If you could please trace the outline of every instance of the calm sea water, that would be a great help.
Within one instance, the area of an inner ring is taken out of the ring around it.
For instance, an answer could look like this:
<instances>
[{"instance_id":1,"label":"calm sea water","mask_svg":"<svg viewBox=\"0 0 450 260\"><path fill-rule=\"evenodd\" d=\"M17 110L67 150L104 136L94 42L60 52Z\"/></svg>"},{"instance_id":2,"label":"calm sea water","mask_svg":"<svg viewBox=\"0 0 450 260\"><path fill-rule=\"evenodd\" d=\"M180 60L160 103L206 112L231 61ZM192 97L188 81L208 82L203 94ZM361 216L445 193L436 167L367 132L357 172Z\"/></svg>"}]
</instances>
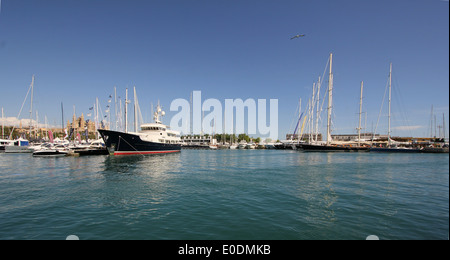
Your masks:
<instances>
[{"instance_id":1,"label":"calm sea water","mask_svg":"<svg viewBox=\"0 0 450 260\"><path fill-rule=\"evenodd\" d=\"M212 151L184 150L179 154L161 156L34 158L28 154L16 155L0 154L0 239L64 239L71 234L83 239L336 239L364 239L371 234L383 239L448 239L449 229L449 154L385 154L363 153L305 153L293 151L265 150L234 150Z\"/></svg>"}]
</instances>

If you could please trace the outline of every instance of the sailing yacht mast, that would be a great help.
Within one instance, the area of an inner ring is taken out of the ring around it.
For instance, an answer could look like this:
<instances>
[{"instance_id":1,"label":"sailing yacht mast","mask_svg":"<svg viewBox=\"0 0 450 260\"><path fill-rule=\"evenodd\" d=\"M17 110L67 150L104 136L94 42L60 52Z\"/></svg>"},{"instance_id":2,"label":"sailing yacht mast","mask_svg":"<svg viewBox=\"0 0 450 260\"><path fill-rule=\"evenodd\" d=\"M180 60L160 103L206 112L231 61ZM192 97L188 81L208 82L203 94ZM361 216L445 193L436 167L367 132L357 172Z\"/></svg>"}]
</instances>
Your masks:
<instances>
[{"instance_id":1,"label":"sailing yacht mast","mask_svg":"<svg viewBox=\"0 0 450 260\"><path fill-rule=\"evenodd\" d=\"M64 132L65 127L64 118L64 113L63 102L61 102L61 114L62 126L61 130L63 134Z\"/></svg>"},{"instance_id":2,"label":"sailing yacht mast","mask_svg":"<svg viewBox=\"0 0 450 260\"><path fill-rule=\"evenodd\" d=\"M392 63L390 63L389 83L389 92L388 109L388 147L391 147L391 137L390 139L391 133L391 97L392 79Z\"/></svg>"},{"instance_id":3,"label":"sailing yacht mast","mask_svg":"<svg viewBox=\"0 0 450 260\"><path fill-rule=\"evenodd\" d=\"M318 139L318 132L319 126L318 128L319 122L319 107L320 97L319 99L321 84L321 79L319 75L317 90L317 94L316 101L317 99L316 110L316 117L315 134L315 143L317 143Z\"/></svg>"},{"instance_id":4,"label":"sailing yacht mast","mask_svg":"<svg viewBox=\"0 0 450 260\"><path fill-rule=\"evenodd\" d=\"M118 119L117 102L117 93L116 86L114 86L114 101L115 99L114 108L114 113L115 117L114 118L115 121L114 130L116 130L117 132L118 128Z\"/></svg>"},{"instance_id":5,"label":"sailing yacht mast","mask_svg":"<svg viewBox=\"0 0 450 260\"><path fill-rule=\"evenodd\" d=\"M125 133L128 133L128 102L129 104L128 95L128 88L126 88L125 106Z\"/></svg>"},{"instance_id":6,"label":"sailing yacht mast","mask_svg":"<svg viewBox=\"0 0 450 260\"><path fill-rule=\"evenodd\" d=\"M137 110L138 106L138 102L137 97L136 88L134 85L134 126L135 132L138 132L138 117L137 113L138 114Z\"/></svg>"},{"instance_id":7,"label":"sailing yacht mast","mask_svg":"<svg viewBox=\"0 0 450 260\"><path fill-rule=\"evenodd\" d=\"M445 123L445 115L443 112L443 139L445 144L445 130L446 132Z\"/></svg>"},{"instance_id":8,"label":"sailing yacht mast","mask_svg":"<svg viewBox=\"0 0 450 260\"><path fill-rule=\"evenodd\" d=\"M332 64L332 53L330 53L330 57L329 74L329 84L328 89L329 87L328 94L328 106L327 125L327 139L326 143L328 146L331 142L331 124L332 104L332 99L333 83Z\"/></svg>"},{"instance_id":9,"label":"sailing yacht mast","mask_svg":"<svg viewBox=\"0 0 450 260\"><path fill-rule=\"evenodd\" d=\"M4 137L4 111L3 106L1 110L2 116L2 135L1 139L5 138Z\"/></svg>"},{"instance_id":10,"label":"sailing yacht mast","mask_svg":"<svg viewBox=\"0 0 450 260\"><path fill-rule=\"evenodd\" d=\"M312 143L314 134L314 113L315 103L316 96L315 98L316 92L316 85L317 84L313 83L313 90L312 97L310 101L309 116L309 143Z\"/></svg>"},{"instance_id":11,"label":"sailing yacht mast","mask_svg":"<svg viewBox=\"0 0 450 260\"><path fill-rule=\"evenodd\" d=\"M359 118L358 135L358 147L360 147L361 139L361 123L362 107L363 91L363 81L361 82L360 99L360 107Z\"/></svg>"},{"instance_id":12,"label":"sailing yacht mast","mask_svg":"<svg viewBox=\"0 0 450 260\"><path fill-rule=\"evenodd\" d=\"M95 116L96 120L96 124L95 122L96 128L96 139L99 139L99 134L97 130L101 128L100 125L101 121L100 120L99 109L99 105L98 96L96 99L95 108L96 118Z\"/></svg>"},{"instance_id":13,"label":"sailing yacht mast","mask_svg":"<svg viewBox=\"0 0 450 260\"><path fill-rule=\"evenodd\" d=\"M30 127L30 138L31 140L32 130L32 122L33 114L32 116L33 108L33 97L34 85L34 81L35 77L33 74L32 79L32 81L30 86L31 90L31 97L30 114L30 124L29 129Z\"/></svg>"}]
</instances>

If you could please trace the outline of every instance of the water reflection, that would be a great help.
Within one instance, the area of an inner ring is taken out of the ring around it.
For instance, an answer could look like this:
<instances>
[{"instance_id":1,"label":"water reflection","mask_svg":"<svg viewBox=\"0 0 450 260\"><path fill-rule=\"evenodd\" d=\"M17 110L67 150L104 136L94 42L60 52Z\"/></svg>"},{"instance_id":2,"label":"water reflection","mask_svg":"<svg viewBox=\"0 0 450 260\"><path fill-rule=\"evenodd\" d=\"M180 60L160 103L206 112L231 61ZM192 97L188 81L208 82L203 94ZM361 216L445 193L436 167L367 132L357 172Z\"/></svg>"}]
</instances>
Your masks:
<instances>
[{"instance_id":1,"label":"water reflection","mask_svg":"<svg viewBox=\"0 0 450 260\"><path fill-rule=\"evenodd\" d=\"M302 205L300 218L309 225L323 227L332 225L338 220L334 209L334 205L338 199L338 196L334 188L335 184L335 177L336 169L332 166L336 159L333 154L305 153L301 153L298 159L298 171L297 196L303 201Z\"/></svg>"},{"instance_id":2,"label":"water reflection","mask_svg":"<svg viewBox=\"0 0 450 260\"><path fill-rule=\"evenodd\" d=\"M389 227L395 226L400 221L398 217L399 203L395 201L401 191L398 186L411 186L411 177L405 177L409 173L403 169L408 167L398 157L394 158L385 155L361 154L348 154L324 153L322 154L301 154L298 160L299 165L297 194L304 202L302 209L304 213L303 219L307 224L325 227L330 227L335 224L346 226L362 236L364 232L373 233L375 228L384 238L389 236ZM402 174L398 174L400 166Z\"/></svg>"},{"instance_id":3,"label":"water reflection","mask_svg":"<svg viewBox=\"0 0 450 260\"><path fill-rule=\"evenodd\" d=\"M154 176L154 177L163 175L167 173L171 173L180 172L181 166L181 161L180 154L166 154L164 155L155 155L143 156L139 155L133 156L110 156L105 160L103 173L106 177L111 174L116 174L120 173L125 174L146 174Z\"/></svg>"},{"instance_id":4,"label":"water reflection","mask_svg":"<svg viewBox=\"0 0 450 260\"><path fill-rule=\"evenodd\" d=\"M177 175L181 170L181 161L180 154L169 154L167 155L135 156L111 156L107 158L104 163L104 168L101 173L104 178L101 197L101 207L118 216L127 225L138 223L147 219L159 219L167 215L162 205L172 199L175 193L174 188L175 182Z\"/></svg>"}]
</instances>

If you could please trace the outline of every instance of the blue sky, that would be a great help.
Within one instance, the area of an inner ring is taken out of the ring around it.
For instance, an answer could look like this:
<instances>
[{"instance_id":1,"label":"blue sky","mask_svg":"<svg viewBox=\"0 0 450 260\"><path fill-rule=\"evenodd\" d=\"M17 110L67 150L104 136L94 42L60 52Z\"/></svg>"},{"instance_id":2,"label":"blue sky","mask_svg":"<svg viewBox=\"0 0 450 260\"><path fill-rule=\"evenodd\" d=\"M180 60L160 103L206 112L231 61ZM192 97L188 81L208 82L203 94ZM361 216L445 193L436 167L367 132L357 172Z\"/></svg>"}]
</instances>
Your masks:
<instances>
[{"instance_id":1,"label":"blue sky","mask_svg":"<svg viewBox=\"0 0 450 260\"><path fill-rule=\"evenodd\" d=\"M367 131L376 124L389 72L389 62L393 63L394 74L393 121L393 135L408 136L428 136L432 104L440 125L443 112L449 129L449 2L439 0L396 0L392 1L330 0L304 1L274 0L168 0L164 1L112 0L1 0L0 20L0 104L9 118L17 115L31 81L31 76L35 74L35 106L41 118L46 115L50 124L60 124L60 103L64 102L66 119L70 118L75 104L78 115L86 114L98 96L103 107L116 85L120 96L124 96L125 88L136 86L144 118L149 118L151 102L156 103L158 99L168 109L172 100L179 98L189 99L190 92L201 89L203 98L215 98L223 101L227 98L279 99L279 131L281 139L289 131L300 97L305 101L310 97L312 85L323 72L330 52L334 54L334 133L355 133L359 108L359 85L364 80L364 110L367 114ZM377 131L387 133L386 106ZM304 38L289 40L295 34L307 34ZM28 117L27 107L21 117ZM174 113L168 113L167 124Z\"/></svg>"}]
</instances>

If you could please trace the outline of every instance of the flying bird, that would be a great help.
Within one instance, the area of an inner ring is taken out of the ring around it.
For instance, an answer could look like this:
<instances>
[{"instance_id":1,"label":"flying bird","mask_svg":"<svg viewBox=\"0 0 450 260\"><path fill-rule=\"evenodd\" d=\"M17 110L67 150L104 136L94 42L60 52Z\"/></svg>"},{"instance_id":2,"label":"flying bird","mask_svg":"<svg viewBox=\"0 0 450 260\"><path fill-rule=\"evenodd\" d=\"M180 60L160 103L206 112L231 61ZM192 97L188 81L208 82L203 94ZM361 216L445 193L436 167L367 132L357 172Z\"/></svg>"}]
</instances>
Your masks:
<instances>
[{"instance_id":1,"label":"flying bird","mask_svg":"<svg viewBox=\"0 0 450 260\"><path fill-rule=\"evenodd\" d=\"M305 37L305 34L300 34L302 35L296 35L291 38L291 40L302 37Z\"/></svg>"}]
</instances>

